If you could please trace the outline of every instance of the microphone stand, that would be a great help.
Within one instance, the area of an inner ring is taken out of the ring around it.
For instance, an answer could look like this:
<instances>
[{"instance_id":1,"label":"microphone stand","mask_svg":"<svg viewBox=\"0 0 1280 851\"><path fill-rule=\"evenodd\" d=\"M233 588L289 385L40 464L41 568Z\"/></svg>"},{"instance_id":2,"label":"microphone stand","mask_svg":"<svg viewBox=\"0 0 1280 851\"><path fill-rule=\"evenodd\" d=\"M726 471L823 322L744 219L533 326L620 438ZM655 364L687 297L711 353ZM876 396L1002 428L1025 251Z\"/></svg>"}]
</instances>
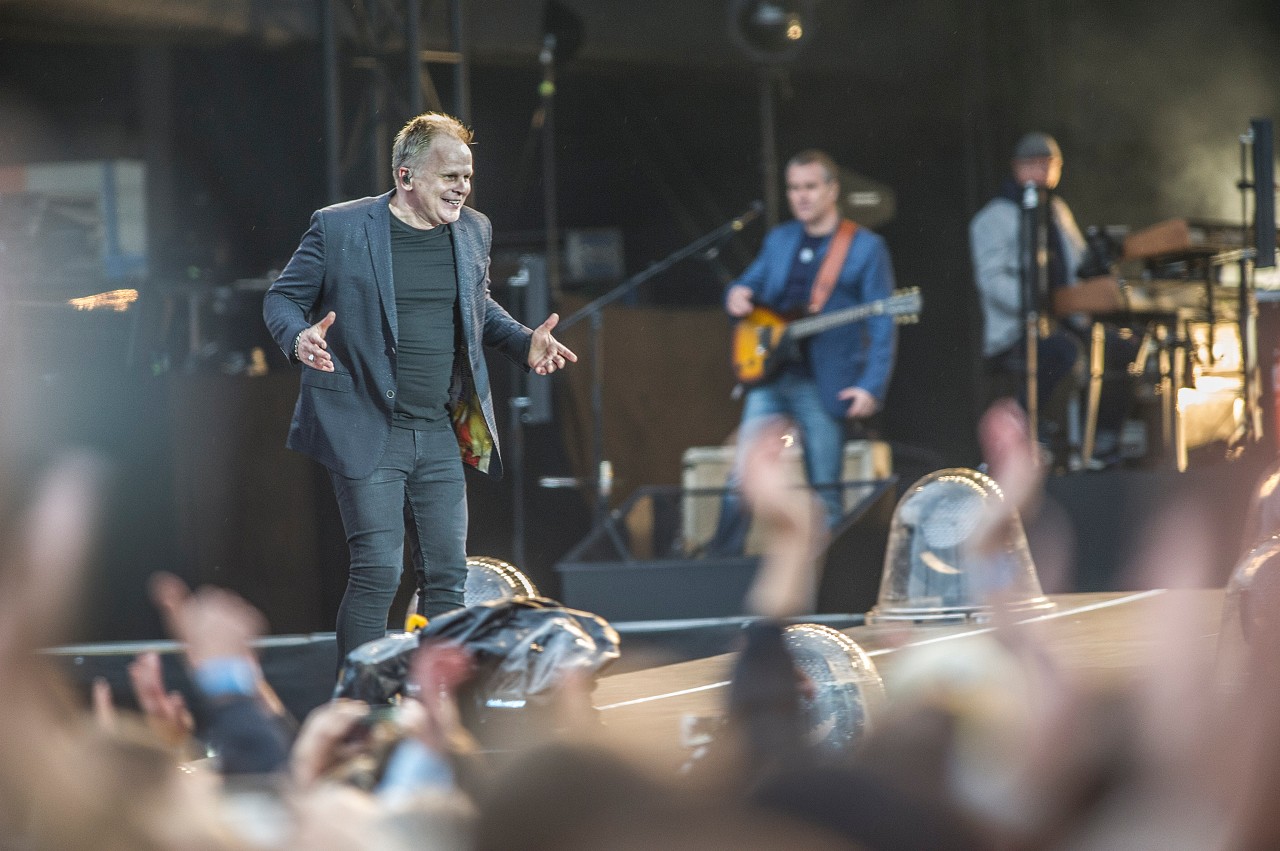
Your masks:
<instances>
[{"instance_id":1,"label":"microphone stand","mask_svg":"<svg viewBox=\"0 0 1280 851\"><path fill-rule=\"evenodd\" d=\"M592 412L592 483L595 494L593 508L593 528L604 526L619 556L625 561L631 561L629 552L610 520L608 501L612 491L612 464L603 457L603 350L602 343L603 309L626 296L645 283L684 259L698 254L742 229L763 212L763 204L756 200L747 211L648 267L584 306L557 324L557 336L586 317L591 323L590 355L592 362L591 408Z\"/></svg>"},{"instance_id":2,"label":"microphone stand","mask_svg":"<svg viewBox=\"0 0 1280 851\"><path fill-rule=\"evenodd\" d=\"M510 435L506 454L510 462L507 467L510 471L513 498L512 509L512 563L523 570L525 563L525 500L524 496L525 432L531 400L528 394L528 376L519 365L512 364L510 368L512 379L511 396L509 400L509 413ZM511 289L509 310L517 316L526 316L527 294L531 276L527 265L522 265L518 272L506 281Z\"/></svg>"},{"instance_id":3,"label":"microphone stand","mask_svg":"<svg viewBox=\"0 0 1280 851\"><path fill-rule=\"evenodd\" d=\"M1024 188L1021 207L1020 235L1021 257L1021 284L1020 291L1021 309L1024 319L1025 369L1025 391L1029 433L1038 440L1039 401L1038 396L1038 344L1041 334L1041 307L1042 295L1047 289L1046 251L1047 227L1040 210L1041 196L1035 184L1029 181Z\"/></svg>"},{"instance_id":4,"label":"microphone stand","mask_svg":"<svg viewBox=\"0 0 1280 851\"><path fill-rule=\"evenodd\" d=\"M561 276L559 245L559 230L556 199L556 160L554 120L555 96L556 92L555 69L557 38L553 33L547 33L544 37L539 59L543 74L539 89L541 100L541 121L543 168L543 192L546 248L545 252L548 291L554 298L560 295Z\"/></svg>"},{"instance_id":5,"label":"microphone stand","mask_svg":"<svg viewBox=\"0 0 1280 851\"><path fill-rule=\"evenodd\" d=\"M1268 222L1267 227L1274 228L1274 213L1268 218L1257 202L1264 197L1274 198L1274 193L1259 193L1259 180L1274 181L1269 169L1272 152L1272 128L1269 120L1255 119L1248 130L1240 136L1240 179L1237 184L1241 194L1241 249L1235 258L1225 254L1216 259L1227 262L1237 260L1239 272L1238 308L1238 326L1241 360L1243 415L1242 439L1245 445L1255 442L1261 437L1260 411L1258 403L1257 306L1253 275L1259 255L1258 228L1250 228L1248 197L1251 189L1255 199L1254 212L1255 226L1259 220ZM1254 169L1253 180L1249 179L1249 161L1252 154ZM1258 155L1264 151L1268 162L1264 164Z\"/></svg>"}]
</instances>

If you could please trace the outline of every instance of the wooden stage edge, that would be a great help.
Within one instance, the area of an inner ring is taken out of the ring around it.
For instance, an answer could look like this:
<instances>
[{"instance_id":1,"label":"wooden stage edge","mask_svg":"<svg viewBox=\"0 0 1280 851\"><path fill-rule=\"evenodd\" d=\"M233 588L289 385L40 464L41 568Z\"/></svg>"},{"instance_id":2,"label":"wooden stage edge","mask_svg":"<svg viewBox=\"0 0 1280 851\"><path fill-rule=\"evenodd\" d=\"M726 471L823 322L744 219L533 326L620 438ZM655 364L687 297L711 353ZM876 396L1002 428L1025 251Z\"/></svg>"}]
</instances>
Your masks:
<instances>
[{"instance_id":1,"label":"wooden stage edge","mask_svg":"<svg viewBox=\"0 0 1280 851\"><path fill-rule=\"evenodd\" d=\"M1055 609L1013 620L1016 629L1033 629L1053 659L1089 686L1103 687L1140 675L1159 652L1170 627L1188 630L1210 652L1216 647L1224 597L1222 589L1173 590L1157 589L1137 592L1072 594L1051 597ZM601 678L593 699L605 724L658 748L677 747L684 717L715 717L721 715L735 653L728 654ZM857 642L875 663L891 700L895 691L894 665L910 650L956 641L961 653L964 640L994 632L994 625L969 623L948 625L886 624L853 627L842 632Z\"/></svg>"}]
</instances>

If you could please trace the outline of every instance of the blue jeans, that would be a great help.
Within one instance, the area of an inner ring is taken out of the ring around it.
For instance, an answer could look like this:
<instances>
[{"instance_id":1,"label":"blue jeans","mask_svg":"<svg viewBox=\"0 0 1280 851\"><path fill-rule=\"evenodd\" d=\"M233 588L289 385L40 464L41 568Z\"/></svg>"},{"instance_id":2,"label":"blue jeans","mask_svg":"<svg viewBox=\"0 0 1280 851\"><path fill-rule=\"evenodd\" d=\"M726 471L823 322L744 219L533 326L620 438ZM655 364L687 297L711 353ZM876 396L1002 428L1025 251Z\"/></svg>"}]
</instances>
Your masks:
<instances>
[{"instance_id":1,"label":"blue jeans","mask_svg":"<svg viewBox=\"0 0 1280 851\"><path fill-rule=\"evenodd\" d=\"M345 531L350 557L348 584L337 615L337 647L340 662L350 650L386 634L389 610L399 586L403 563L406 532L419 593L419 610L429 618L462 606L466 574L467 501L463 467L453 430L447 417L422 430L392 428L386 449L376 469L364 479L349 479L330 472Z\"/></svg>"},{"instance_id":2,"label":"blue jeans","mask_svg":"<svg viewBox=\"0 0 1280 851\"><path fill-rule=\"evenodd\" d=\"M751 520L739 490L746 451L764 426L781 417L787 417L798 427L803 446L806 478L824 503L829 527L834 527L843 514L841 481L843 464L844 422L831 417L824 407L816 382L810 377L790 372L784 372L768 383L747 392L738 438L735 460L727 481L717 528L706 548L707 555L716 556L742 555Z\"/></svg>"}]
</instances>

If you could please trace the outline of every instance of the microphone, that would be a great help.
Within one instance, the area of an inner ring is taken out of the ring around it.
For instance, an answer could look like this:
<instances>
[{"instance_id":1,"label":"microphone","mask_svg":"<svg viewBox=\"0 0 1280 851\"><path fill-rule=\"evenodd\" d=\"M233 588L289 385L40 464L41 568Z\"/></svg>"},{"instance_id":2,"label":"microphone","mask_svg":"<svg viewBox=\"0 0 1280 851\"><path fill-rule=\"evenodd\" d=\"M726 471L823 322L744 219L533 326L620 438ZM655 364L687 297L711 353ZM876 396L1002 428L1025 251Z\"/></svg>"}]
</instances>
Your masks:
<instances>
[{"instance_id":1,"label":"microphone","mask_svg":"<svg viewBox=\"0 0 1280 851\"><path fill-rule=\"evenodd\" d=\"M697 255L704 260L715 260L720 254L720 244L734 234L743 230L745 226L759 216L763 210L763 203L756 199L745 212L719 228L716 232L708 237L712 242L706 249Z\"/></svg>"},{"instance_id":2,"label":"microphone","mask_svg":"<svg viewBox=\"0 0 1280 851\"><path fill-rule=\"evenodd\" d=\"M751 205L750 208L731 222L731 227L734 232L740 231L749 223L760 216L764 208L763 202L759 200L754 200Z\"/></svg>"},{"instance_id":3,"label":"microphone","mask_svg":"<svg viewBox=\"0 0 1280 851\"><path fill-rule=\"evenodd\" d=\"M1029 210L1033 209L1039 205L1039 197L1038 188L1033 180L1027 180L1024 185L1022 204L1023 208Z\"/></svg>"}]
</instances>

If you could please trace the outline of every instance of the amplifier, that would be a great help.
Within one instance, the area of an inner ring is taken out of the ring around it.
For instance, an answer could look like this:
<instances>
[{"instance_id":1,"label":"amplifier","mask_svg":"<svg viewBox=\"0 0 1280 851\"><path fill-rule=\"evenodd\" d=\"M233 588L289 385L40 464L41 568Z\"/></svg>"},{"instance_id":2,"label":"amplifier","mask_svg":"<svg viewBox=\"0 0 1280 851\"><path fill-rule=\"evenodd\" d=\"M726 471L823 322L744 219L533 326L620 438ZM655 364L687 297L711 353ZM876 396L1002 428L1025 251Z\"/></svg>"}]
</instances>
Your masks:
<instances>
[{"instance_id":1,"label":"amplifier","mask_svg":"<svg viewBox=\"0 0 1280 851\"><path fill-rule=\"evenodd\" d=\"M682 530L685 552L691 554L699 550L712 537L718 520L721 501L720 494L698 492L707 489L724 488L736 449L733 445L689 447L682 456L682 487L684 491L681 502ZM892 474L892 457L888 442L852 439L845 444L842 482L869 482L886 478ZM783 454L796 486L805 484L802 449L797 445L784 449ZM872 490L870 485L844 487L844 507L847 512L858 505ZM761 551L761 531L753 524L746 545L746 553L755 554Z\"/></svg>"}]
</instances>

